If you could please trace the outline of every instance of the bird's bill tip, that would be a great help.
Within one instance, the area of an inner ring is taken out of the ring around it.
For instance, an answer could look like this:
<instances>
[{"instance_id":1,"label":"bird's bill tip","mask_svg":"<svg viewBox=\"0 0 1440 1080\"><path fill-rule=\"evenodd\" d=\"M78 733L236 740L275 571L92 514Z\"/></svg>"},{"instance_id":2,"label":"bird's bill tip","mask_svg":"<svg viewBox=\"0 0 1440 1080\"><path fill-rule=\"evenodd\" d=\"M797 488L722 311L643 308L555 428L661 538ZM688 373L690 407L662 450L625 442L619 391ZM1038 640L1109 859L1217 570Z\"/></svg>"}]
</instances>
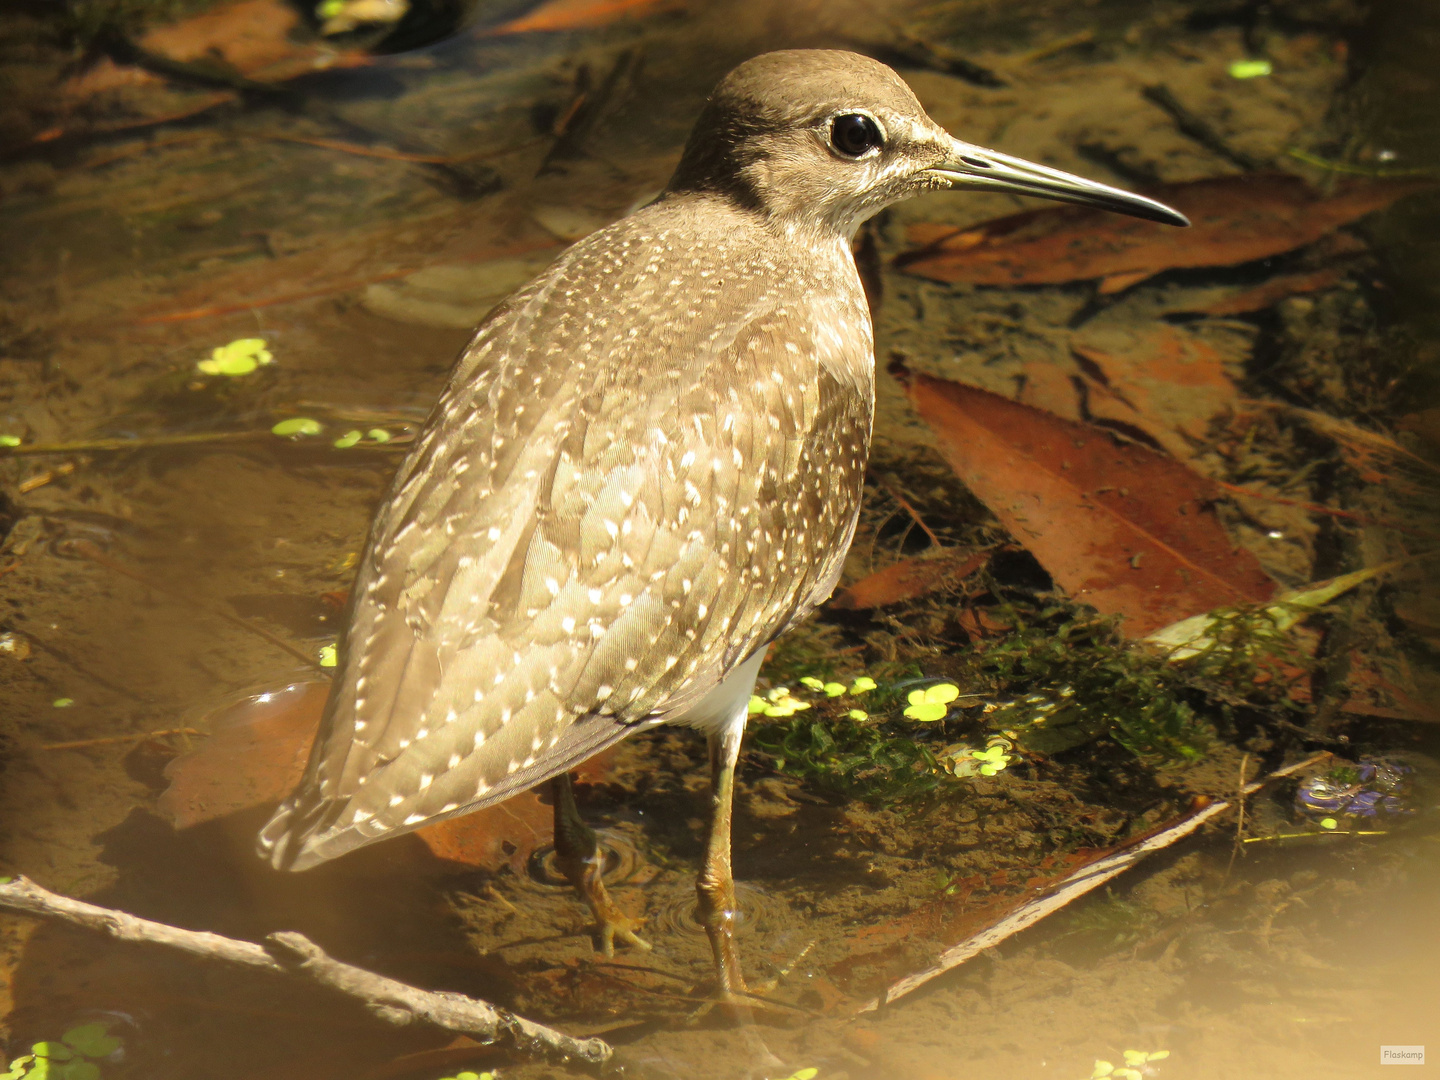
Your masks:
<instances>
[{"instance_id":1,"label":"bird's bill tip","mask_svg":"<svg viewBox=\"0 0 1440 1080\"><path fill-rule=\"evenodd\" d=\"M1179 227L1191 224L1185 215L1158 201L1056 169L955 140L948 159L928 170L954 187L1012 193L1080 204Z\"/></svg>"}]
</instances>

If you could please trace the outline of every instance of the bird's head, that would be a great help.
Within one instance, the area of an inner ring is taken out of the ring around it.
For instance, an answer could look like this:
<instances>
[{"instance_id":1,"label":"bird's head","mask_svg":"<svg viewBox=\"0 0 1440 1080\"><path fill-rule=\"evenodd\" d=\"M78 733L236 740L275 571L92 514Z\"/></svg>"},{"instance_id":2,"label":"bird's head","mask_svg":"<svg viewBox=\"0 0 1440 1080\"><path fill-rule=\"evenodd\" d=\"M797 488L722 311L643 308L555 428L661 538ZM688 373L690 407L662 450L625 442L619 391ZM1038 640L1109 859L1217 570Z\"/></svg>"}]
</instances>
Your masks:
<instances>
[{"instance_id":1,"label":"bird's head","mask_svg":"<svg viewBox=\"0 0 1440 1080\"><path fill-rule=\"evenodd\" d=\"M1189 225L1184 216L1154 200L955 139L930 118L905 82L888 66L854 53L823 50L791 50L764 54L734 68L713 91L690 137L668 190L719 193L768 216L780 228L852 235L864 220L893 203L929 190L961 188L1008 192L1089 205L1175 225Z\"/></svg>"}]
</instances>

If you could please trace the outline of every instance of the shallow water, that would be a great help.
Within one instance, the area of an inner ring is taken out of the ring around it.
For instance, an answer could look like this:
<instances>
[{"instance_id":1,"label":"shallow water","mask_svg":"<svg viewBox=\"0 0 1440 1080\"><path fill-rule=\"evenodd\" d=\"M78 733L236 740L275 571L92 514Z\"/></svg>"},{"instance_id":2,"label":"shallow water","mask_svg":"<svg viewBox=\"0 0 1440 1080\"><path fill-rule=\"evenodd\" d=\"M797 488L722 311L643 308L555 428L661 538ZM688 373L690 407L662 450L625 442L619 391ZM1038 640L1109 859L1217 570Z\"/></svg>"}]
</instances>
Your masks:
<instances>
[{"instance_id":1,"label":"shallow water","mask_svg":"<svg viewBox=\"0 0 1440 1080\"><path fill-rule=\"evenodd\" d=\"M779 9L743 1L671 6L599 27L501 36L486 33L524 6L481 8L458 34L354 69L307 76L285 101L253 96L170 123L100 134L115 114L82 111L65 136L31 145L17 132L0 167L0 424L27 452L0 459L0 517L14 518L0 556L0 630L22 645L0 656L0 871L149 918L248 939L299 929L336 956L416 984L484 996L574 1032L603 1034L654 1076L774 1077L705 1003L708 948L692 917L704 802L703 743L688 731L636 737L581 778L581 809L606 837L616 901L645 917L654 954L595 955L582 908L545 867L549 807L530 795L446 833L392 840L302 875L274 874L252 855L253 835L292 772L314 712L224 710L299 681L319 682L369 515L476 317L573 241L660 190L705 92L734 63L771 47L842 45L894 60L910 34L1000 74L1003 87L913 61L901 70L934 117L962 138L1130 187L1234 174L1238 168L1138 94L1161 81L1223 133L1231 150L1293 171L1326 192L1344 177L1315 159L1392 172L1438 168L1433 58L1440 22L1420 3L1366 15L1339 4L812 4ZM760 1030L786 1067L839 1077L1082 1077L1129 1049L1171 1052L1146 1067L1161 1078L1379 1076L1381 1045L1440 1045L1436 723L1342 711L1322 697L1310 736L1242 717L1189 763L1134 756L1108 740L1028 756L996 778L931 776L939 795L899 789L869 801L774 750L762 719L742 766L735 837L746 969L771 1000ZM1007 196L937 194L894 209L868 233L882 296L876 311L879 410L871 482L847 581L936 544L980 551L1010 538L946 465L887 363L1017 397L1040 366L1071 363L1073 333L1120 332L1333 257L1341 280L1243 315L1172 319L1225 357L1243 395L1331 414L1436 454L1440 200L1422 190L1348 229L1351 245L1232 267L1170 271L1106 301L1091 282L1006 288L929 282L893 267L913 224L974 225L1023 208ZM420 1030L397 1030L310 987L0 915L0 1003L11 1057L85 1019L104 1018L126 1046L105 1077L443 1077L465 1066L514 1077L564 1074ZM1417 768L1412 815L1375 825L1376 836L1322 835L1291 808L1292 781L1253 797L1242 837L1233 813L905 998L857 1017L855 1008L1092 851L1120 845L1317 748L1402 756ZM1222 507L1231 534L1285 587L1428 550L1435 492L1356 482L1320 443L1255 446L1253 462L1196 456L1196 470L1402 527L1359 526L1274 501ZM957 591L868 614L825 610L772 657L767 686L805 674L956 677L975 648L1012 630L953 618L973 597ZM1432 704L1440 687L1432 566L1421 561L1327 628ZM1008 545L989 571L995 595L1033 597L1050 586L1038 563ZM261 337L276 362L232 379L195 368L218 345ZM985 730L974 707L915 737L932 751ZM1225 65L1257 51L1274 58L1273 76L1235 81ZM270 426L295 416L320 420L321 436L282 440ZM164 790L180 774L197 784L188 803ZM5 40L23 42L36 26L14 15ZM385 431L338 449L337 435Z\"/></svg>"}]
</instances>

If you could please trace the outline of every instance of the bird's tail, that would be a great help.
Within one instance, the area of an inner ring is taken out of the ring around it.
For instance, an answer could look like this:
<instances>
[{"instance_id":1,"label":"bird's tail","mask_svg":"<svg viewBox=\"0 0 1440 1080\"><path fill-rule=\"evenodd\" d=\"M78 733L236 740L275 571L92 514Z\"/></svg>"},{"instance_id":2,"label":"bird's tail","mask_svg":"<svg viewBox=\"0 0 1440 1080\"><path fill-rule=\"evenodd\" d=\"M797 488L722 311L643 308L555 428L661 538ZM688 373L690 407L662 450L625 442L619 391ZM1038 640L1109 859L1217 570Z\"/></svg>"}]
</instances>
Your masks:
<instances>
[{"instance_id":1,"label":"bird's tail","mask_svg":"<svg viewBox=\"0 0 1440 1080\"><path fill-rule=\"evenodd\" d=\"M304 800L304 792L297 792L279 806L257 837L257 854L279 870L304 870L324 861L326 857L317 853L312 842L316 834L324 829L323 819L331 804Z\"/></svg>"},{"instance_id":2,"label":"bird's tail","mask_svg":"<svg viewBox=\"0 0 1440 1080\"><path fill-rule=\"evenodd\" d=\"M297 846L295 832L295 803L293 797L279 806L257 837L257 854L278 869L289 869L293 864L293 851Z\"/></svg>"}]
</instances>

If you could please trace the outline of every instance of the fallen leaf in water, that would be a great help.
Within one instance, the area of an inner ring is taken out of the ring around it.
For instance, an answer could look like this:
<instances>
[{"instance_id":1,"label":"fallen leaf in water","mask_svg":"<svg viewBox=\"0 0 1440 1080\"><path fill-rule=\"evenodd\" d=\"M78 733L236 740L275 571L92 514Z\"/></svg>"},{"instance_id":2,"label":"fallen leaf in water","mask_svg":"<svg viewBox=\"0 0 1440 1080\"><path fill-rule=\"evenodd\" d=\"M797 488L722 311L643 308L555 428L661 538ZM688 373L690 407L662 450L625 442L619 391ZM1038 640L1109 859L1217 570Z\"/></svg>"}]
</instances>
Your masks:
<instances>
[{"instance_id":1,"label":"fallen leaf in water","mask_svg":"<svg viewBox=\"0 0 1440 1080\"><path fill-rule=\"evenodd\" d=\"M1288 591L1278 596L1261 611L1266 620L1255 633L1257 637L1273 636L1289 630L1306 617L1320 610L1332 600L1362 583L1386 572L1401 564L1393 562L1310 584L1300 589ZM1220 643L1215 634L1224 621L1224 614L1211 612L1192 616L1160 629L1146 636L1143 641L1166 651L1170 662L1184 660L1213 650L1232 647Z\"/></svg>"},{"instance_id":2,"label":"fallen leaf in water","mask_svg":"<svg viewBox=\"0 0 1440 1080\"><path fill-rule=\"evenodd\" d=\"M440 261L475 262L518 255L553 246L553 240L530 235L524 238L473 229L473 211L462 213L446 211L418 222L353 229L315 248L255 265L221 270L213 276L201 279L160 306L143 310L135 321L142 325L204 319L266 306L299 302L409 276L425 265Z\"/></svg>"},{"instance_id":3,"label":"fallen leaf in water","mask_svg":"<svg viewBox=\"0 0 1440 1080\"><path fill-rule=\"evenodd\" d=\"M1085 207L1049 208L1006 217L966 229L930 224L913 225L906 235L918 247L897 257L896 265L909 273L941 281L993 285L1052 284L1099 278L1108 280L1102 291L1116 291L1167 269L1236 265L1295 250L1364 215L1387 206L1404 195L1433 186L1424 181L1359 183L1333 196L1319 196L1297 177L1274 174L1217 178L1163 187L1150 193L1185 214L1193 221L1190 229L1178 229Z\"/></svg>"},{"instance_id":4,"label":"fallen leaf in water","mask_svg":"<svg viewBox=\"0 0 1440 1080\"><path fill-rule=\"evenodd\" d=\"M299 31L300 15L296 7L281 0L238 0L173 23L152 27L134 42L141 51L157 59L189 65L222 81L237 79L279 83L314 71L362 66L374 61L369 54L356 50L339 50L321 40L306 40ZM141 66L102 57L61 83L56 93L57 123L35 138L36 142L52 141L64 135L107 132L178 120L239 98L235 90L183 86Z\"/></svg>"},{"instance_id":5,"label":"fallen leaf in water","mask_svg":"<svg viewBox=\"0 0 1440 1080\"><path fill-rule=\"evenodd\" d=\"M481 36L501 36L533 32L548 32L604 26L623 17L643 14L654 9L676 7L676 0L548 0L524 15L483 32Z\"/></svg>"},{"instance_id":6,"label":"fallen leaf in water","mask_svg":"<svg viewBox=\"0 0 1440 1080\"><path fill-rule=\"evenodd\" d=\"M958 582L983 566L990 556L989 550L979 552L945 549L897 562L838 591L829 605L832 609L859 610L879 607L918 597L935 590Z\"/></svg>"},{"instance_id":7,"label":"fallen leaf in water","mask_svg":"<svg viewBox=\"0 0 1440 1080\"><path fill-rule=\"evenodd\" d=\"M371 61L366 53L338 50L322 42L298 40L295 32L301 19L296 7L281 0L240 0L167 25L150 28L137 42L141 49L174 61L224 66L236 74L260 81L282 81L310 71L362 65Z\"/></svg>"},{"instance_id":8,"label":"fallen leaf in water","mask_svg":"<svg viewBox=\"0 0 1440 1080\"><path fill-rule=\"evenodd\" d=\"M157 808L179 830L260 806L277 804L289 795L301 781L313 742L319 729L330 683L309 681L254 695L220 711L207 723L210 735L195 749L172 760L163 771L170 784L157 801ZM419 829L416 835L436 857L463 865L493 870L508 864L521 868L535 849L551 841L553 810L534 789L473 813ZM593 783L605 777L613 751L605 751L573 770L578 782Z\"/></svg>"},{"instance_id":9,"label":"fallen leaf in water","mask_svg":"<svg viewBox=\"0 0 1440 1080\"><path fill-rule=\"evenodd\" d=\"M157 801L157 807L176 828L186 828L250 808L282 800L300 783L329 690L329 682L306 682L254 695L221 710L205 724L211 734L195 749L174 759L164 770L170 785Z\"/></svg>"},{"instance_id":10,"label":"fallen leaf in water","mask_svg":"<svg viewBox=\"0 0 1440 1080\"><path fill-rule=\"evenodd\" d=\"M1214 316L1228 316L1266 310L1287 297L1326 290L1343 278L1343 271L1337 268L1328 268L1308 273L1280 275L1264 283L1198 309L1202 313Z\"/></svg>"},{"instance_id":11,"label":"fallen leaf in water","mask_svg":"<svg viewBox=\"0 0 1440 1080\"><path fill-rule=\"evenodd\" d=\"M1136 638L1201 611L1269 599L1274 587L1253 555L1231 542L1211 506L1219 493L1214 485L1179 462L1141 446L1119 442L1101 428L1062 419L985 391L921 375L912 377L909 395L960 479L989 506L1011 534L1030 551L1065 592L1105 614L1121 615L1124 634Z\"/></svg>"},{"instance_id":12,"label":"fallen leaf in water","mask_svg":"<svg viewBox=\"0 0 1440 1080\"><path fill-rule=\"evenodd\" d=\"M1239 395L1225 368L1227 357L1207 341L1186 329L1159 322L1143 326L1094 324L1075 334L1070 345L1091 385L1085 403L1090 419L1133 435L1136 430L1177 457L1189 458L1196 443L1204 438L1213 419L1232 410Z\"/></svg>"}]
</instances>

